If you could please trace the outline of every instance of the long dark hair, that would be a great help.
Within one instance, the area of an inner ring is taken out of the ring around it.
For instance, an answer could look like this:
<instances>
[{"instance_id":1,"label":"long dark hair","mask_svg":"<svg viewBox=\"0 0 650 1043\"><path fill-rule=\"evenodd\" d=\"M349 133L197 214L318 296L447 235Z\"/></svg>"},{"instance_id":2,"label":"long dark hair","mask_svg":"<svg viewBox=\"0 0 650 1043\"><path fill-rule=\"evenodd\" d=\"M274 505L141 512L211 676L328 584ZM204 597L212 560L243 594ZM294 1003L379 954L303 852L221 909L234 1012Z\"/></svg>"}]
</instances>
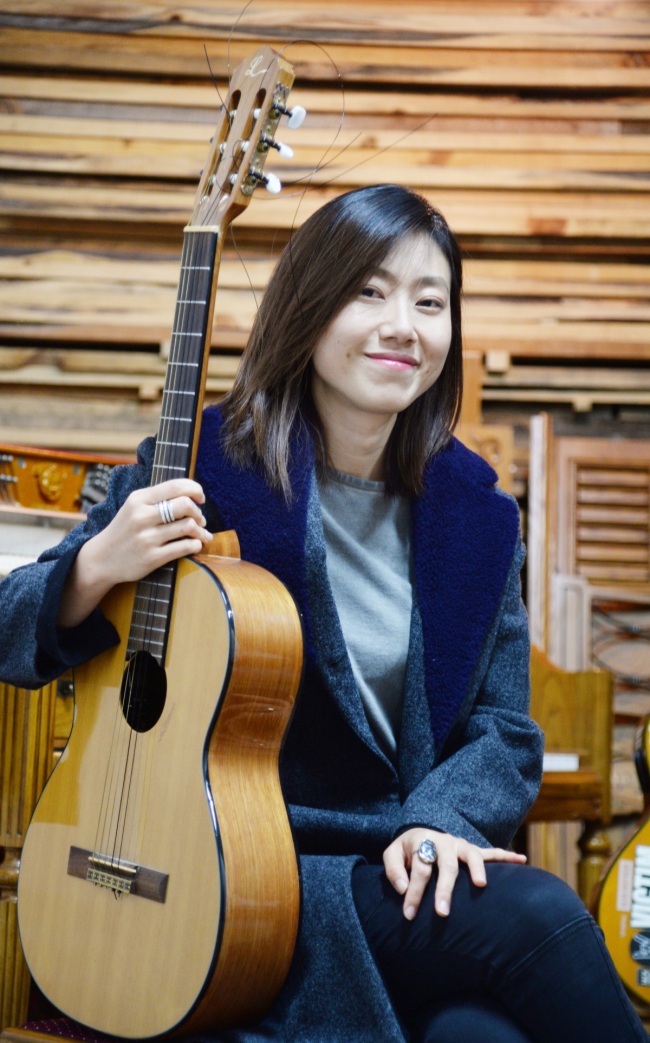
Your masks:
<instances>
[{"instance_id":1,"label":"long dark hair","mask_svg":"<svg viewBox=\"0 0 650 1043\"><path fill-rule=\"evenodd\" d=\"M359 293L371 273L377 269L391 250L405 237L424 233L440 248L451 269L450 305L452 325L451 346L442 371L435 384L399 414L388 443L384 477L388 491L418 495L422 488L424 468L428 460L448 442L459 415L462 393L462 357L461 312L462 267L459 247L443 216L421 196L399 185L381 185L358 189L332 199L311 216L293 236L279 259L258 311L232 389L224 401L224 446L229 456L243 467L256 460L262 467L270 484L290 497L289 467L291 437L298 425L311 431L320 463L326 463L326 448L310 392L312 357L319 338L341 309Z\"/></svg>"}]
</instances>

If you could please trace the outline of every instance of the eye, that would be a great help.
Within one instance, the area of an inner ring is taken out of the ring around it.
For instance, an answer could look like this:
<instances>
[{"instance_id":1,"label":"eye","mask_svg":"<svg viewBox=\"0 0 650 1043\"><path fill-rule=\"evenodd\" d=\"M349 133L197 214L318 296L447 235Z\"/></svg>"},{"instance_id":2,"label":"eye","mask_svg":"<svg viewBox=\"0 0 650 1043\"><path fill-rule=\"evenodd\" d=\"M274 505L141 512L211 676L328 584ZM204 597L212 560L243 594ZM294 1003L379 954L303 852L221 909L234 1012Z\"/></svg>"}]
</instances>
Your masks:
<instances>
[{"instance_id":1,"label":"eye","mask_svg":"<svg viewBox=\"0 0 650 1043\"><path fill-rule=\"evenodd\" d=\"M441 310L445 307L446 301L437 296L432 295L430 296L425 296L418 299L416 303L418 308L421 308L428 311L434 311Z\"/></svg>"},{"instance_id":2,"label":"eye","mask_svg":"<svg viewBox=\"0 0 650 1043\"><path fill-rule=\"evenodd\" d=\"M368 285L362 288L360 292L360 296L365 297L371 299L381 299L381 293L376 287Z\"/></svg>"}]
</instances>

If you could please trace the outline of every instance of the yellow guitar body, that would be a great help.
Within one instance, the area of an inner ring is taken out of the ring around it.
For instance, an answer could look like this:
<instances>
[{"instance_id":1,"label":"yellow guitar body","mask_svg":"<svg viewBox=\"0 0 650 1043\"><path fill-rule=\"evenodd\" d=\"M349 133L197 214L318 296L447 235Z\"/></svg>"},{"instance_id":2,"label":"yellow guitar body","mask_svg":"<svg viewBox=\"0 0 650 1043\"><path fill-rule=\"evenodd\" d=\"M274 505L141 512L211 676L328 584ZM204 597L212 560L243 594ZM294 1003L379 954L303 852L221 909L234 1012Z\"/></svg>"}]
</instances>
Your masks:
<instances>
[{"instance_id":1,"label":"yellow guitar body","mask_svg":"<svg viewBox=\"0 0 650 1043\"><path fill-rule=\"evenodd\" d=\"M647 768L650 763L650 718L646 718L638 731L636 745L636 764L638 776L646 798L646 809L640 820L634 833L609 864L597 893L594 915L604 933L607 946L621 980L631 995L643 1004L650 1007L650 809L647 805L650 788L650 776Z\"/></svg>"},{"instance_id":2,"label":"yellow guitar body","mask_svg":"<svg viewBox=\"0 0 650 1043\"><path fill-rule=\"evenodd\" d=\"M70 740L41 797L25 841L19 881L19 923L24 950L32 974L47 997L64 1013L107 1034L135 1038L224 1026L261 1014L279 991L292 958L299 916L299 883L295 851L278 777L278 755L299 685L302 662L301 624L294 603L280 582L260 568L237 559L205 556L179 562L166 669L167 692L160 718L148 731L134 733L127 723L120 699L125 652L124 641L75 671L75 719ZM135 589L129 585L114 589L102 608L121 634L127 633Z\"/></svg>"}]
</instances>

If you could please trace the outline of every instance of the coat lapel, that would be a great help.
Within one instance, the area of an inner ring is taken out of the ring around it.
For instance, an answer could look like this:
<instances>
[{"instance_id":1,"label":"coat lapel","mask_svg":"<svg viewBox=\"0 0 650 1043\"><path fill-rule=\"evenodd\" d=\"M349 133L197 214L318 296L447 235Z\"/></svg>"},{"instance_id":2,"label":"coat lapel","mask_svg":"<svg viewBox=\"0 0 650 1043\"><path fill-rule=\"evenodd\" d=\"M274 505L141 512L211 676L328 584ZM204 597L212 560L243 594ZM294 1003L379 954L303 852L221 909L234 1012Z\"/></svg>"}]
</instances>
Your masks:
<instances>
[{"instance_id":1,"label":"coat lapel","mask_svg":"<svg viewBox=\"0 0 650 1043\"><path fill-rule=\"evenodd\" d=\"M238 470L222 453L218 442L222 419L219 410L212 408L204 412L196 476L210 499L217 507L225 527L237 530L243 559L256 563L274 574L289 590L299 606L302 616L307 661L322 673L341 711L354 731L382 757L370 730L350 664L327 573L325 547L317 488L314 476L314 459L311 445L295 446L290 471L295 502L288 508L283 496L270 490L262 475L254 470Z\"/></svg>"},{"instance_id":2,"label":"coat lapel","mask_svg":"<svg viewBox=\"0 0 650 1043\"><path fill-rule=\"evenodd\" d=\"M440 750L470 690L485 640L501 602L519 533L519 513L515 500L494 489L496 475L488 464L454 439L447 448L436 456L427 469L425 493L414 505L413 518L414 571L421 613L425 653L424 674L436 749Z\"/></svg>"},{"instance_id":3,"label":"coat lapel","mask_svg":"<svg viewBox=\"0 0 650 1043\"><path fill-rule=\"evenodd\" d=\"M519 531L519 512L514 500L494 491L495 472L483 461L454 439L448 448L436 456L427 469L424 495L413 505L413 540L414 570L424 646L424 679L436 749L440 750L469 691L485 638L500 604ZM314 452L306 439L294 450L290 473L295 502L288 507L282 494L270 490L260 471L238 469L224 455L220 448L221 413L214 406L204 412L196 476L218 509L226 528L236 528L244 559L259 564L277 576L291 592L302 612L306 657L333 681L340 707L357 733L375 748L358 693L354 699L349 683L354 683L328 581L321 523L313 514L319 502L313 486Z\"/></svg>"}]
</instances>

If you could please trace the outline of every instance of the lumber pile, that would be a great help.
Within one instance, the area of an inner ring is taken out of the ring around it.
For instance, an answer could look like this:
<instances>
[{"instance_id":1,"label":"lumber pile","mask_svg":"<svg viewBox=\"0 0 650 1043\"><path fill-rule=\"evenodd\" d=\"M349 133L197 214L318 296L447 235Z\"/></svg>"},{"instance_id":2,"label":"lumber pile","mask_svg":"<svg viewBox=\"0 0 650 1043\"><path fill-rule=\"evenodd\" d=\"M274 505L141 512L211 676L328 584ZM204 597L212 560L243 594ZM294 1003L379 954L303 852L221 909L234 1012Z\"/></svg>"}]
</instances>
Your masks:
<instances>
[{"instance_id":1,"label":"lumber pile","mask_svg":"<svg viewBox=\"0 0 650 1043\"><path fill-rule=\"evenodd\" d=\"M142 435L155 429L175 298L182 229L189 213L229 69L263 42L284 49L298 76L291 98L310 112L300 131L283 135L295 152L294 160L273 163L286 187L279 198L257 194L227 243L220 278L207 398L219 397L229 386L273 261L295 227L329 197L356 185L394 180L409 184L435 202L458 233L466 254L466 345L483 359L480 405L485 419L516 425L520 474L525 477L527 418L541 407L602 425L614 419L633 435L650 419L650 99L650 11L645 0L558 0L550 5L521 0L437 0L396 5L383 0L235 4L154 0L61 0L54 16L46 0L5 0L0 24L0 439L85 450L130 451Z\"/></svg>"}]
</instances>

